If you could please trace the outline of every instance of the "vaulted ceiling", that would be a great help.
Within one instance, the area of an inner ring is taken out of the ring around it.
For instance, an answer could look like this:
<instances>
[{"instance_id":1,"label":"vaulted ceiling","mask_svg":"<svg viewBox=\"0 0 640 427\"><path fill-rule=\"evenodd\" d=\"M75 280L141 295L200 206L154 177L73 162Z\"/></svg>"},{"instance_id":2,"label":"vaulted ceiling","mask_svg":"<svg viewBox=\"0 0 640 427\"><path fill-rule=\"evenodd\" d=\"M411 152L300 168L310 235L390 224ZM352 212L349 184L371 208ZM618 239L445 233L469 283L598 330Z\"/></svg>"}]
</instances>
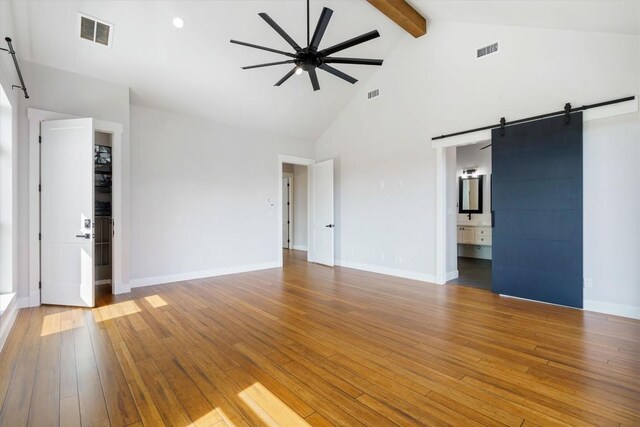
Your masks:
<instances>
[{"instance_id":1,"label":"vaulted ceiling","mask_svg":"<svg viewBox=\"0 0 640 427\"><path fill-rule=\"evenodd\" d=\"M24 59L122 84L131 87L132 103L140 105L308 139L316 139L330 124L375 71L376 67L347 65L335 66L361 80L355 86L319 71L321 90L313 93L307 75L295 76L279 88L273 86L291 67L287 65L244 71L239 67L284 59L279 55L229 44L231 38L286 50L292 48L257 15L265 11L302 45L306 37L305 0L242 1L23 1L13 0L12 11L15 23L15 44L19 55ZM515 25L583 31L602 31L636 34L640 32L640 0L570 1L448 1L418 0L410 3L431 21L442 20L503 25ZM387 59L401 39L411 37L364 0L311 0L311 20L314 27L323 6L333 9L334 14L321 46L328 46L377 28L383 37L343 52L343 56ZM108 48L90 44L78 38L78 11L115 24L113 46ZM177 15L185 20L185 28L177 29L171 23Z\"/></svg>"}]
</instances>

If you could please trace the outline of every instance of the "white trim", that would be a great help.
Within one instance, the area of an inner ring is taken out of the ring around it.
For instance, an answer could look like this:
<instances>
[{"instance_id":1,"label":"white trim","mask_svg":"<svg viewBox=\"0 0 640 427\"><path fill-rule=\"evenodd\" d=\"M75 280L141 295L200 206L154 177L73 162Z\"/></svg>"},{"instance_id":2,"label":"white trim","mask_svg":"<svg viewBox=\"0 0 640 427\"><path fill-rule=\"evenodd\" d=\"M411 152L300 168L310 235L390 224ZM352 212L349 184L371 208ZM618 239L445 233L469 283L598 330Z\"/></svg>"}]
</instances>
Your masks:
<instances>
[{"instance_id":1,"label":"white trim","mask_svg":"<svg viewBox=\"0 0 640 427\"><path fill-rule=\"evenodd\" d=\"M305 245L294 245L293 248L294 250L307 251L308 249L309 248Z\"/></svg>"},{"instance_id":2,"label":"white trim","mask_svg":"<svg viewBox=\"0 0 640 427\"><path fill-rule=\"evenodd\" d=\"M4 308L0 314L0 352L1 352L7 339L11 332L15 322L19 309L23 307L26 302L26 298L18 298L16 294L12 293L4 297L8 299L8 302L3 302Z\"/></svg>"},{"instance_id":3,"label":"white trim","mask_svg":"<svg viewBox=\"0 0 640 427\"><path fill-rule=\"evenodd\" d=\"M444 283L446 268L447 238L446 234L447 220L446 212L447 198L446 161L445 148L462 146L491 141L491 130L485 130L443 139L431 141L432 148L436 149L436 268L436 276L440 284ZM583 121L587 121L638 112L638 98L633 100L607 106L585 110L583 114Z\"/></svg>"},{"instance_id":4,"label":"white trim","mask_svg":"<svg viewBox=\"0 0 640 427\"><path fill-rule=\"evenodd\" d=\"M286 163L296 165L309 166L315 164L315 160L313 159L294 156L289 155L279 154L277 162L278 196L278 207L277 211L278 219L278 232L276 242L278 258L278 266L283 267L283 259L282 236L283 232L282 227L282 206L283 196L282 192L283 164ZM307 179L307 194L310 194L311 179ZM308 230L310 230L309 223L311 215L310 216L308 208L307 223ZM307 197L309 205L309 197Z\"/></svg>"},{"instance_id":5,"label":"white trim","mask_svg":"<svg viewBox=\"0 0 640 427\"><path fill-rule=\"evenodd\" d=\"M95 286L110 285L111 283L111 279L106 279L104 280L96 280L94 283Z\"/></svg>"},{"instance_id":6,"label":"white trim","mask_svg":"<svg viewBox=\"0 0 640 427\"><path fill-rule=\"evenodd\" d=\"M434 275L405 270L383 267L375 265L366 264L350 262L351 261L336 260L334 265L363 271L404 278L435 284L436 283L436 279Z\"/></svg>"},{"instance_id":7,"label":"white trim","mask_svg":"<svg viewBox=\"0 0 640 427\"><path fill-rule=\"evenodd\" d=\"M456 279L459 277L459 271L457 270L453 271L451 271L446 274L446 281L448 281Z\"/></svg>"},{"instance_id":8,"label":"white trim","mask_svg":"<svg viewBox=\"0 0 640 427\"><path fill-rule=\"evenodd\" d=\"M485 130L461 135L438 140L432 142L432 148L444 148L456 146L461 146L475 144L481 142L486 142L490 143L491 139L491 130Z\"/></svg>"},{"instance_id":9,"label":"white trim","mask_svg":"<svg viewBox=\"0 0 640 427\"><path fill-rule=\"evenodd\" d=\"M593 300L584 299L584 310L631 318L636 319L640 319L640 307L611 303Z\"/></svg>"},{"instance_id":10,"label":"white trim","mask_svg":"<svg viewBox=\"0 0 640 427\"><path fill-rule=\"evenodd\" d=\"M446 226L447 218L446 193L447 189L446 156L446 148L438 147L436 150L436 196L438 201L442 200L446 203L440 203L436 205L436 273L434 282L443 286L446 282L446 273L447 257L446 242L447 230Z\"/></svg>"},{"instance_id":11,"label":"white trim","mask_svg":"<svg viewBox=\"0 0 640 427\"><path fill-rule=\"evenodd\" d=\"M163 284L214 277L242 273L282 267L280 262L274 261L276 262L271 262L233 267L222 268L185 273L175 274L163 276L151 277L135 279L131 279L131 289L135 288Z\"/></svg>"},{"instance_id":12,"label":"white trim","mask_svg":"<svg viewBox=\"0 0 640 427\"><path fill-rule=\"evenodd\" d=\"M29 259L29 286L28 307L40 306L40 291L39 287L40 275L40 244L39 240L40 224L40 200L38 188L40 181L40 148L39 144L40 130L40 122L48 120L57 120L78 118L70 115L40 109L28 108L27 114L29 122ZM122 227L117 226L122 224L122 139L123 125L116 123L99 120L94 120L95 130L112 134L113 159L114 163L112 207L112 215L115 224L114 228L113 261L114 259L113 275L114 285L112 290L114 294L118 294L130 292L130 286L122 280L122 267L124 260L122 243L123 239Z\"/></svg>"}]
</instances>

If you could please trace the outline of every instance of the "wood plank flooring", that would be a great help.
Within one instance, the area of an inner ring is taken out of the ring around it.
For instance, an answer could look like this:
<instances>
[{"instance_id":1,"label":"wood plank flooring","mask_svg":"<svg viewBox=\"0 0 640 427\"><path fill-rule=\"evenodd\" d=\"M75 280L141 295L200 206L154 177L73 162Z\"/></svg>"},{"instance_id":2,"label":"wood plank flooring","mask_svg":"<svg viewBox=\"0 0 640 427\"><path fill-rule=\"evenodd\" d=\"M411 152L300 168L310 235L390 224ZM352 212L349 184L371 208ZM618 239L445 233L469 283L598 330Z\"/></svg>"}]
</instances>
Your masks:
<instances>
[{"instance_id":1,"label":"wood plank flooring","mask_svg":"<svg viewBox=\"0 0 640 427\"><path fill-rule=\"evenodd\" d=\"M126 296L102 295L97 309L46 306L21 310L15 326L0 356L0 426L162 426L295 426L478 425L537 426L565 425L640 426L640 321L505 298L474 288L434 285L342 268L332 269L304 262L300 252L286 251L286 268L135 289Z\"/></svg>"}]
</instances>

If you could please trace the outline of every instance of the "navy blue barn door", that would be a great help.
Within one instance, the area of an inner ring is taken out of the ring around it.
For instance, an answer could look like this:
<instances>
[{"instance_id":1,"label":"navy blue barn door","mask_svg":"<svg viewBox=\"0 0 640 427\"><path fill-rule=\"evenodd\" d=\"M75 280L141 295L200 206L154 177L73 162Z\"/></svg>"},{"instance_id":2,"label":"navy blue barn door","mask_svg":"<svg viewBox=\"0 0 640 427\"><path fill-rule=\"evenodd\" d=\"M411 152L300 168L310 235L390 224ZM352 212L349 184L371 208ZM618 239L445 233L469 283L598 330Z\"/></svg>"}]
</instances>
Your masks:
<instances>
[{"instance_id":1,"label":"navy blue barn door","mask_svg":"<svg viewBox=\"0 0 640 427\"><path fill-rule=\"evenodd\" d=\"M494 292L502 294L580 308L583 306L583 198L582 113L571 114L569 123L561 116L508 127L492 131L492 196L494 216L492 278Z\"/></svg>"}]
</instances>

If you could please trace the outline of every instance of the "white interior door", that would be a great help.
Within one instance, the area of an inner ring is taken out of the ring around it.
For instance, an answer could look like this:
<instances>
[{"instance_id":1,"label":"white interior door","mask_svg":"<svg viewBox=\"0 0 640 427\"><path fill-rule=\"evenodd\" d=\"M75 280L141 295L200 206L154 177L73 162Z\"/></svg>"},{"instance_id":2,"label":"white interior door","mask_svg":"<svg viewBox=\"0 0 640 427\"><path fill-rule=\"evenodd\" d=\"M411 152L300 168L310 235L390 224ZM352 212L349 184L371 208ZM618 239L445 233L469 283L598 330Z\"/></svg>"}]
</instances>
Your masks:
<instances>
[{"instance_id":1,"label":"white interior door","mask_svg":"<svg viewBox=\"0 0 640 427\"><path fill-rule=\"evenodd\" d=\"M93 119L71 119L42 122L41 129L41 303L49 304L93 307L95 303L94 286L93 236L94 216L94 138Z\"/></svg>"},{"instance_id":2,"label":"white interior door","mask_svg":"<svg viewBox=\"0 0 640 427\"><path fill-rule=\"evenodd\" d=\"M327 160L310 166L310 179L311 183L310 188L311 192L310 197L311 204L310 229L309 261L334 267L334 187L333 160Z\"/></svg>"}]
</instances>

